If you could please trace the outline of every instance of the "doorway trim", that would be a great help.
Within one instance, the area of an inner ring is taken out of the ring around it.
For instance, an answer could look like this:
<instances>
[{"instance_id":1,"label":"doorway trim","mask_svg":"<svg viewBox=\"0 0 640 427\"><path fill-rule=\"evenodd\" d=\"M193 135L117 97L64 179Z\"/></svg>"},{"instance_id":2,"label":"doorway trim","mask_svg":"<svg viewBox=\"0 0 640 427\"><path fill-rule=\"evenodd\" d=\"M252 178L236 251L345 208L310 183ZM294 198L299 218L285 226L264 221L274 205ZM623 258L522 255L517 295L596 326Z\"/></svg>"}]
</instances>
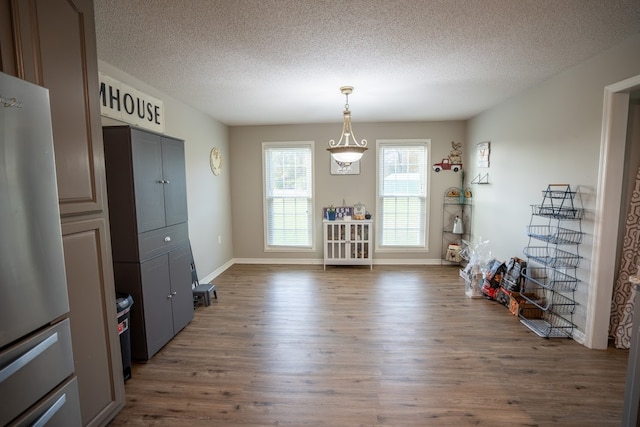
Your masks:
<instances>
[{"instance_id":1,"label":"doorway trim","mask_svg":"<svg viewBox=\"0 0 640 427\"><path fill-rule=\"evenodd\" d=\"M592 267L590 271L590 282L592 289L588 296L584 346L594 349L606 349L608 344L609 324L616 260L621 202L621 191L623 183L623 169L626 142L630 91L640 89L640 75L604 87L603 120L595 213L592 259Z\"/></svg>"}]
</instances>

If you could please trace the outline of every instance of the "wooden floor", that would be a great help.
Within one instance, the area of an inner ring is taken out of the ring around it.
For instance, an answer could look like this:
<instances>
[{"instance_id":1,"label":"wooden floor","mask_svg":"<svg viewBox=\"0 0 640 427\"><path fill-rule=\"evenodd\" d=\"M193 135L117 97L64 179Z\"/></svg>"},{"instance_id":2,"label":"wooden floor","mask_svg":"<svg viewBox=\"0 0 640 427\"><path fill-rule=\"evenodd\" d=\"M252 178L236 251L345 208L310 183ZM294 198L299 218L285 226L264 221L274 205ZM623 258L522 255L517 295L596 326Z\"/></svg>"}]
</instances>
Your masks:
<instances>
[{"instance_id":1,"label":"wooden floor","mask_svg":"<svg viewBox=\"0 0 640 427\"><path fill-rule=\"evenodd\" d=\"M428 426L620 426L628 352L614 349L599 351L588 349L569 339L542 339L527 330L505 307L489 300L467 298L456 268L444 266L409 267L403 266L346 267L290 266L235 265L215 280L219 299L207 307L197 307L194 320L149 362L134 365L132 378L126 384L126 406L110 426Z\"/></svg>"}]
</instances>

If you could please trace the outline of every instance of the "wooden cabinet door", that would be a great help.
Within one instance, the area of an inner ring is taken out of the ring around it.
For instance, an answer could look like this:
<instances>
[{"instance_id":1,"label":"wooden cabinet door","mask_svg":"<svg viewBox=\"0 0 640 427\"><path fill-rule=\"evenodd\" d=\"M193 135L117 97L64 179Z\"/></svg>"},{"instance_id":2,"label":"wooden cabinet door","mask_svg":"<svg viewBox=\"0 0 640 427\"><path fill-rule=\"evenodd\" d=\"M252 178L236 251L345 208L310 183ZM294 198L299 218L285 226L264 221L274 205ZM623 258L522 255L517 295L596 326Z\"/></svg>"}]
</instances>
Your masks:
<instances>
[{"instance_id":1,"label":"wooden cabinet door","mask_svg":"<svg viewBox=\"0 0 640 427\"><path fill-rule=\"evenodd\" d=\"M140 233L164 227L166 223L164 197L164 189L167 185L163 183L162 156L162 149L161 136L133 129L131 129L131 148L132 152L137 225Z\"/></svg>"},{"instance_id":2,"label":"wooden cabinet door","mask_svg":"<svg viewBox=\"0 0 640 427\"><path fill-rule=\"evenodd\" d=\"M39 48L36 60L36 76L40 79L37 83L49 89L51 106L60 209L62 215L105 210L104 162L99 105L99 92L95 34L92 2L88 0L35 0L31 2L22 1L18 3L35 5L33 24L37 24L37 35L34 39L34 46Z\"/></svg>"},{"instance_id":3,"label":"wooden cabinet door","mask_svg":"<svg viewBox=\"0 0 640 427\"><path fill-rule=\"evenodd\" d=\"M193 293L191 285L191 257L189 247L186 245L169 253L169 267L171 283L173 322L173 328L175 335L181 330L193 319L194 315Z\"/></svg>"},{"instance_id":4,"label":"wooden cabinet door","mask_svg":"<svg viewBox=\"0 0 640 427\"><path fill-rule=\"evenodd\" d=\"M91 0L0 0L0 58L2 71L49 89L54 139L60 209L62 215L101 211L104 207L104 164L102 150L97 58L96 51L93 4Z\"/></svg>"},{"instance_id":5,"label":"wooden cabinet door","mask_svg":"<svg viewBox=\"0 0 640 427\"><path fill-rule=\"evenodd\" d=\"M169 268L168 253L140 264L142 288L144 317L146 340L146 353L143 358L149 359L169 341L174 335L172 312L172 301Z\"/></svg>"},{"instance_id":6,"label":"wooden cabinet door","mask_svg":"<svg viewBox=\"0 0 640 427\"><path fill-rule=\"evenodd\" d=\"M119 339L117 332L117 319L113 279L111 275L105 275L103 271L111 271L111 263L110 254L109 238L105 219L98 218L62 224L63 243L71 316L72 342L76 374L78 379L83 425L89 425L93 422L103 423L106 416L115 409L114 397L119 396L119 405L124 403L124 386Z\"/></svg>"},{"instance_id":7,"label":"wooden cabinet door","mask_svg":"<svg viewBox=\"0 0 640 427\"><path fill-rule=\"evenodd\" d=\"M183 141L162 137L162 144L163 177L166 182L164 189L165 217L167 226L185 222L188 220L187 209L186 175L184 145Z\"/></svg>"}]
</instances>

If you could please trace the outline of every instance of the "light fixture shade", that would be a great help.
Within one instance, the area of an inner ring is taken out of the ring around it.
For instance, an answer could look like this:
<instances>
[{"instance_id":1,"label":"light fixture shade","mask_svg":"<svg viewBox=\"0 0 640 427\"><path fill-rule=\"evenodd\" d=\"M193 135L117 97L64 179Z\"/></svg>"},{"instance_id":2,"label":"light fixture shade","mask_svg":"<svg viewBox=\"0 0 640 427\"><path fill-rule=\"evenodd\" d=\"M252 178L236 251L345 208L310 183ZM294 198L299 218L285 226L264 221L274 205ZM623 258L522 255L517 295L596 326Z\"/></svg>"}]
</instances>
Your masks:
<instances>
[{"instance_id":1,"label":"light fixture shade","mask_svg":"<svg viewBox=\"0 0 640 427\"><path fill-rule=\"evenodd\" d=\"M343 146L341 147L329 148L326 150L330 151L333 157L337 162L346 164L350 164L357 161L361 159L363 154L367 149L366 147L348 146Z\"/></svg>"},{"instance_id":2,"label":"light fixture shade","mask_svg":"<svg viewBox=\"0 0 640 427\"><path fill-rule=\"evenodd\" d=\"M351 114L348 103L348 95L352 93L354 87L345 86L340 88L341 92L346 96L345 110L343 112L343 128L340 139L336 142L335 140L330 140L328 150L336 161L342 165L348 166L352 163L360 160L363 154L367 149L367 140L364 139L359 142L354 135L351 124Z\"/></svg>"}]
</instances>

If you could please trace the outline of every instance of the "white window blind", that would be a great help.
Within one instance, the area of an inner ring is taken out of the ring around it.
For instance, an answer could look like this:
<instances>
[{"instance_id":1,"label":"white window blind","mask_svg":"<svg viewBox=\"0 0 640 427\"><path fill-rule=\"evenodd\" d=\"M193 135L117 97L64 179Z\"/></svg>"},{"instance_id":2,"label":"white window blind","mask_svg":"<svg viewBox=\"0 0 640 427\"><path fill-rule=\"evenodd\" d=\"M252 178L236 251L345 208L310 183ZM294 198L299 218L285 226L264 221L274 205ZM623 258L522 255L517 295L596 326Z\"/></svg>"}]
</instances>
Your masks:
<instances>
[{"instance_id":1,"label":"white window blind","mask_svg":"<svg viewBox=\"0 0 640 427\"><path fill-rule=\"evenodd\" d=\"M387 141L378 143L378 171L377 175L378 209L378 246L382 248L400 248L404 247L417 248L425 247L427 225L428 199L427 187L429 141L412 142L406 141Z\"/></svg>"},{"instance_id":2,"label":"white window blind","mask_svg":"<svg viewBox=\"0 0 640 427\"><path fill-rule=\"evenodd\" d=\"M265 211L265 239L267 248L289 247L312 248L313 228L312 220L313 204L313 147L311 142L281 144L263 143Z\"/></svg>"}]
</instances>

